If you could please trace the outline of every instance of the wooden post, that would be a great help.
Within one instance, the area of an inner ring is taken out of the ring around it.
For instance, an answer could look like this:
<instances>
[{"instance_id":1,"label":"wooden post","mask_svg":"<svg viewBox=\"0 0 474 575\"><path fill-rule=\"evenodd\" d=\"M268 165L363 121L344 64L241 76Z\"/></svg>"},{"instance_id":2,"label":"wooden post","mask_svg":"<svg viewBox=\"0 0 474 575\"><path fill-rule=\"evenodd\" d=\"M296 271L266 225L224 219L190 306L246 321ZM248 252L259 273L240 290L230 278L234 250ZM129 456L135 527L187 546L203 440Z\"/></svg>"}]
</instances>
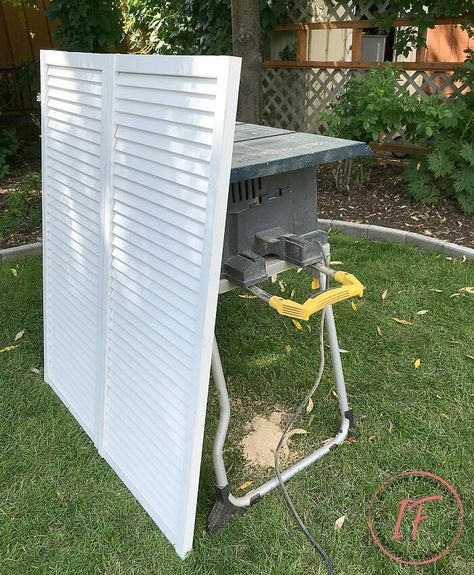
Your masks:
<instances>
[{"instance_id":1,"label":"wooden post","mask_svg":"<svg viewBox=\"0 0 474 575\"><path fill-rule=\"evenodd\" d=\"M300 30L296 31L297 39L296 61L300 63L307 60L307 52L308 34L308 30Z\"/></svg>"},{"instance_id":2,"label":"wooden post","mask_svg":"<svg viewBox=\"0 0 474 575\"><path fill-rule=\"evenodd\" d=\"M242 66L237 115L237 120L253 123L261 123L262 117L262 64L260 31L259 0L232 0L232 20L233 54L242 58Z\"/></svg>"},{"instance_id":3,"label":"wooden post","mask_svg":"<svg viewBox=\"0 0 474 575\"><path fill-rule=\"evenodd\" d=\"M352 31L352 62L361 62L362 42L362 28L354 28Z\"/></svg>"}]
</instances>

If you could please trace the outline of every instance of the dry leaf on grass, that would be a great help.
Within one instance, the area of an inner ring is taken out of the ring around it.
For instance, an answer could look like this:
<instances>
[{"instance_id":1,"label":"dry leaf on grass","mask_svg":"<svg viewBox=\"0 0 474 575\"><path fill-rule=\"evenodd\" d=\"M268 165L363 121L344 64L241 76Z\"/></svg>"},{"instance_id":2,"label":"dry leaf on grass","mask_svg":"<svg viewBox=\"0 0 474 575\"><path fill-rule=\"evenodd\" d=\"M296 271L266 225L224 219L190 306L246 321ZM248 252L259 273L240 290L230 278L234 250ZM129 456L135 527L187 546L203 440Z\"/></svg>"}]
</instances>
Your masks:
<instances>
[{"instance_id":1,"label":"dry leaf on grass","mask_svg":"<svg viewBox=\"0 0 474 575\"><path fill-rule=\"evenodd\" d=\"M357 438L355 436L351 435L346 438L346 443L351 444L355 444L357 442Z\"/></svg>"},{"instance_id":2,"label":"dry leaf on grass","mask_svg":"<svg viewBox=\"0 0 474 575\"><path fill-rule=\"evenodd\" d=\"M22 338L25 332L25 330L22 330L16 334L14 340L15 342Z\"/></svg>"},{"instance_id":3,"label":"dry leaf on grass","mask_svg":"<svg viewBox=\"0 0 474 575\"><path fill-rule=\"evenodd\" d=\"M292 290L290 294L290 298L292 299L294 298L296 293L296 289L295 288L293 289Z\"/></svg>"},{"instance_id":4,"label":"dry leaf on grass","mask_svg":"<svg viewBox=\"0 0 474 575\"><path fill-rule=\"evenodd\" d=\"M343 515L336 520L335 523L334 529L336 530L340 530L342 527L347 517L346 515Z\"/></svg>"},{"instance_id":5,"label":"dry leaf on grass","mask_svg":"<svg viewBox=\"0 0 474 575\"><path fill-rule=\"evenodd\" d=\"M378 326L376 326L376 330L378 335L381 337L382 337L382 331L380 327Z\"/></svg>"},{"instance_id":6,"label":"dry leaf on grass","mask_svg":"<svg viewBox=\"0 0 474 575\"><path fill-rule=\"evenodd\" d=\"M40 370L37 368L31 368L30 371L35 374L40 374Z\"/></svg>"},{"instance_id":7,"label":"dry leaf on grass","mask_svg":"<svg viewBox=\"0 0 474 575\"><path fill-rule=\"evenodd\" d=\"M285 292L286 290L286 285L284 281L283 280L279 280L279 284L280 290L281 292Z\"/></svg>"},{"instance_id":8,"label":"dry leaf on grass","mask_svg":"<svg viewBox=\"0 0 474 575\"><path fill-rule=\"evenodd\" d=\"M351 306L354 312L355 311L357 310L357 306L355 302L351 301Z\"/></svg>"},{"instance_id":9,"label":"dry leaf on grass","mask_svg":"<svg viewBox=\"0 0 474 575\"><path fill-rule=\"evenodd\" d=\"M392 433L394 426L393 422L390 420L389 419L387 427L390 434L391 433Z\"/></svg>"},{"instance_id":10,"label":"dry leaf on grass","mask_svg":"<svg viewBox=\"0 0 474 575\"><path fill-rule=\"evenodd\" d=\"M253 484L253 483L252 479L241 484L237 489L240 490L244 490L249 487L249 486Z\"/></svg>"},{"instance_id":11,"label":"dry leaf on grass","mask_svg":"<svg viewBox=\"0 0 474 575\"><path fill-rule=\"evenodd\" d=\"M249 294L242 294L237 297L244 299L256 299L257 296Z\"/></svg>"},{"instance_id":12,"label":"dry leaf on grass","mask_svg":"<svg viewBox=\"0 0 474 575\"><path fill-rule=\"evenodd\" d=\"M308 414L312 411L314 406L312 398L310 397L308 400L308 402L306 408L306 413Z\"/></svg>"},{"instance_id":13,"label":"dry leaf on grass","mask_svg":"<svg viewBox=\"0 0 474 575\"><path fill-rule=\"evenodd\" d=\"M458 289L458 292L462 294L474 294L474 287L470 286L466 287L463 287Z\"/></svg>"},{"instance_id":14,"label":"dry leaf on grass","mask_svg":"<svg viewBox=\"0 0 474 575\"><path fill-rule=\"evenodd\" d=\"M469 354L465 354L465 357L471 360L474 360L474 356Z\"/></svg>"},{"instance_id":15,"label":"dry leaf on grass","mask_svg":"<svg viewBox=\"0 0 474 575\"><path fill-rule=\"evenodd\" d=\"M279 275L276 274L272 275L270 279L271 279L271 283L276 283L278 276Z\"/></svg>"},{"instance_id":16,"label":"dry leaf on grass","mask_svg":"<svg viewBox=\"0 0 474 575\"><path fill-rule=\"evenodd\" d=\"M10 270L9 270L14 277L17 277L18 273L16 269L14 268L10 268Z\"/></svg>"},{"instance_id":17,"label":"dry leaf on grass","mask_svg":"<svg viewBox=\"0 0 474 575\"><path fill-rule=\"evenodd\" d=\"M368 439L369 443L374 443L376 439L376 437L372 435L372 437L371 435Z\"/></svg>"},{"instance_id":18,"label":"dry leaf on grass","mask_svg":"<svg viewBox=\"0 0 474 575\"><path fill-rule=\"evenodd\" d=\"M412 322L411 322L407 320L401 319L396 317L392 317L393 320L397 323L403 325L412 325Z\"/></svg>"},{"instance_id":19,"label":"dry leaf on grass","mask_svg":"<svg viewBox=\"0 0 474 575\"><path fill-rule=\"evenodd\" d=\"M426 315L424 314L428 313L429 310L418 310L420 311L416 312L416 315Z\"/></svg>"},{"instance_id":20,"label":"dry leaf on grass","mask_svg":"<svg viewBox=\"0 0 474 575\"><path fill-rule=\"evenodd\" d=\"M416 369L420 368L421 364L421 360L422 359L418 358L414 361L414 368Z\"/></svg>"},{"instance_id":21,"label":"dry leaf on grass","mask_svg":"<svg viewBox=\"0 0 474 575\"><path fill-rule=\"evenodd\" d=\"M432 291L437 293L441 293L444 291L440 289L430 288L429 291Z\"/></svg>"},{"instance_id":22,"label":"dry leaf on grass","mask_svg":"<svg viewBox=\"0 0 474 575\"><path fill-rule=\"evenodd\" d=\"M297 267L296 273L298 274L302 272L303 270L303 268L299 267L298 269Z\"/></svg>"},{"instance_id":23,"label":"dry leaf on grass","mask_svg":"<svg viewBox=\"0 0 474 575\"><path fill-rule=\"evenodd\" d=\"M292 350L292 348L290 344L285 344L285 349L286 353L290 353Z\"/></svg>"},{"instance_id":24,"label":"dry leaf on grass","mask_svg":"<svg viewBox=\"0 0 474 575\"><path fill-rule=\"evenodd\" d=\"M308 432L306 430L299 428L295 428L290 431L286 437L282 445L282 447L286 446L289 440L295 435L306 435Z\"/></svg>"},{"instance_id":25,"label":"dry leaf on grass","mask_svg":"<svg viewBox=\"0 0 474 575\"><path fill-rule=\"evenodd\" d=\"M294 319L292 319L292 322L295 327L297 330L301 330L303 329L301 324L298 320Z\"/></svg>"},{"instance_id":26,"label":"dry leaf on grass","mask_svg":"<svg viewBox=\"0 0 474 575\"><path fill-rule=\"evenodd\" d=\"M339 349L340 353L349 353L349 351L341 348Z\"/></svg>"},{"instance_id":27,"label":"dry leaf on grass","mask_svg":"<svg viewBox=\"0 0 474 575\"><path fill-rule=\"evenodd\" d=\"M19 347L17 346L19 345L9 345L11 346L7 346L1 349L0 348L0 353L3 353L11 351Z\"/></svg>"},{"instance_id":28,"label":"dry leaf on grass","mask_svg":"<svg viewBox=\"0 0 474 575\"><path fill-rule=\"evenodd\" d=\"M382 301L385 301L388 296L388 289L385 289L383 292L381 298L382 296Z\"/></svg>"},{"instance_id":29,"label":"dry leaf on grass","mask_svg":"<svg viewBox=\"0 0 474 575\"><path fill-rule=\"evenodd\" d=\"M343 262L341 261L335 260L330 262L331 265L337 265L335 266L342 265L343 265Z\"/></svg>"}]
</instances>

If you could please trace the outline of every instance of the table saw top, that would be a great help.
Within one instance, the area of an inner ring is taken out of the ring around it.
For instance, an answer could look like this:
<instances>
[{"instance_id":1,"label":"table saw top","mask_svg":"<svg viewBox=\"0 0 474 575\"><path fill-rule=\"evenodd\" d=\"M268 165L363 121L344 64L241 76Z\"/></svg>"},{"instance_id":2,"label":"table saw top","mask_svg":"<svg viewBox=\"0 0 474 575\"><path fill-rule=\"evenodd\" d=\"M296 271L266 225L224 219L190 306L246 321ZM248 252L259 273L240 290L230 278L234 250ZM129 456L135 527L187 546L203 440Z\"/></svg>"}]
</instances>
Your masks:
<instances>
[{"instance_id":1,"label":"table saw top","mask_svg":"<svg viewBox=\"0 0 474 575\"><path fill-rule=\"evenodd\" d=\"M235 182L316 166L344 159L370 155L372 150L365 143L313 134L292 131L247 123L237 122L235 129L232 165L230 181Z\"/></svg>"}]
</instances>

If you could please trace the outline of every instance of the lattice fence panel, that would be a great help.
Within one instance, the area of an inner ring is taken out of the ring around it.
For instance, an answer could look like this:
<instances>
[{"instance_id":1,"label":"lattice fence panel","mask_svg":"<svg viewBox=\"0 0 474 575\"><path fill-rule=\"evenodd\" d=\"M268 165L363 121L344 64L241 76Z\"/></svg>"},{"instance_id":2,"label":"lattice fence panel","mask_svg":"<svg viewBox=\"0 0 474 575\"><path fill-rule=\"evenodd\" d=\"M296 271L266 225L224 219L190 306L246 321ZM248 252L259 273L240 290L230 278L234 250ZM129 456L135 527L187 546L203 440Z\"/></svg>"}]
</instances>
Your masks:
<instances>
[{"instance_id":1,"label":"lattice fence panel","mask_svg":"<svg viewBox=\"0 0 474 575\"><path fill-rule=\"evenodd\" d=\"M329 108L329 104L343 91L346 83L349 79L364 72L359 70L337 69L285 69L267 68L264 72L263 86L264 90L264 122L269 125L294 130L301 130L316 133L324 132L326 125L320 115ZM459 94L468 89L467 84L453 83L452 72L403 71L400 76L399 85L399 94L408 91L411 95L434 94L444 94L448 96Z\"/></svg>"}]
</instances>

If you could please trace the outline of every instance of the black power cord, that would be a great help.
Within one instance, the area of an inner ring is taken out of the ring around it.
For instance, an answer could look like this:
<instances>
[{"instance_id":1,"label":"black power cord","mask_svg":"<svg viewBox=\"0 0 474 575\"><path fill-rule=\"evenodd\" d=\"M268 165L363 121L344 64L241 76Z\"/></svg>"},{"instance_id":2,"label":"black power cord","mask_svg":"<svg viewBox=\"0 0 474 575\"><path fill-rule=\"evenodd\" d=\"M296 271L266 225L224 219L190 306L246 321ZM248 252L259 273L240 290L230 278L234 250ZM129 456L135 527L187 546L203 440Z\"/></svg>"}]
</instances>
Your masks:
<instances>
[{"instance_id":1,"label":"black power cord","mask_svg":"<svg viewBox=\"0 0 474 575\"><path fill-rule=\"evenodd\" d=\"M320 384L324 370L325 365L324 342L325 310L324 308L321 313L320 326L320 365L316 379L312 387L307 393L288 422L276 447L274 460L275 472L287 505L299 526L311 544L318 552L325 562L328 575L333 575L333 566L332 561L326 550L316 539L304 522L295 507L290 497L281 475L280 457L281 449L286 442L288 435L299 417L307 405L309 400L316 391ZM322 246L320 246L325 265L327 266L326 260Z\"/></svg>"}]
</instances>

